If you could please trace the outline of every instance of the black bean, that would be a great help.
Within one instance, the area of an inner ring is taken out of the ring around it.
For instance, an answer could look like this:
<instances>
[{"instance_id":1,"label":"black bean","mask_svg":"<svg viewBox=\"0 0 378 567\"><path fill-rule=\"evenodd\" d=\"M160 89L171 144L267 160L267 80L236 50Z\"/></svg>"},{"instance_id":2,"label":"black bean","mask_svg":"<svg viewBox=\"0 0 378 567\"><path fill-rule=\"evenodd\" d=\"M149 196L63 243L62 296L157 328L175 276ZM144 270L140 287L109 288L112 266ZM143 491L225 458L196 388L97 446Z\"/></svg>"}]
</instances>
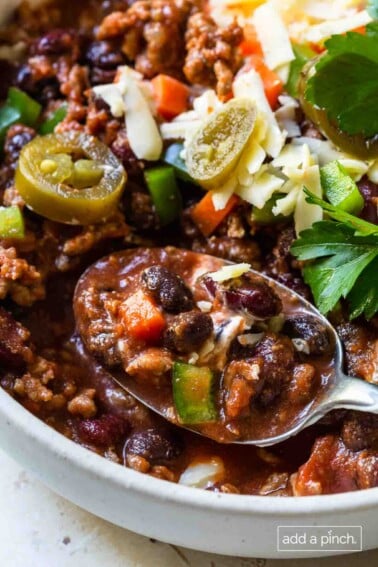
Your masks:
<instances>
[{"instance_id":1,"label":"black bean","mask_svg":"<svg viewBox=\"0 0 378 567\"><path fill-rule=\"evenodd\" d=\"M283 333L293 338L299 338L304 340L308 344L309 354L316 355L320 355L329 353L331 349L331 340L326 326L313 316L309 315L297 315L294 317L289 317L285 322L283 330Z\"/></svg>"},{"instance_id":2,"label":"black bean","mask_svg":"<svg viewBox=\"0 0 378 567\"><path fill-rule=\"evenodd\" d=\"M183 353L187 353L196 352L210 336L213 330L213 321L209 315L198 311L190 311L181 314L174 318L170 326L166 331L164 337L164 345L171 350Z\"/></svg>"},{"instance_id":3,"label":"black bean","mask_svg":"<svg viewBox=\"0 0 378 567\"><path fill-rule=\"evenodd\" d=\"M18 160L21 149L28 143L36 136L36 131L24 125L18 124L12 127L8 130L5 142L4 149L5 159L7 164L14 164Z\"/></svg>"},{"instance_id":4,"label":"black bean","mask_svg":"<svg viewBox=\"0 0 378 567\"><path fill-rule=\"evenodd\" d=\"M96 41L90 45L86 53L86 58L90 65L105 70L115 70L119 66L125 64L125 58L123 54L115 45L108 41Z\"/></svg>"},{"instance_id":5,"label":"black bean","mask_svg":"<svg viewBox=\"0 0 378 567\"><path fill-rule=\"evenodd\" d=\"M145 270L142 274L142 283L146 290L155 298L165 311L173 313L178 313L191 310L194 306L193 297L191 292L184 282L178 275L164 267L156 265Z\"/></svg>"},{"instance_id":6,"label":"black bean","mask_svg":"<svg viewBox=\"0 0 378 567\"><path fill-rule=\"evenodd\" d=\"M61 55L68 52L72 54L73 49L77 44L77 34L72 31L60 29L56 29L49 32L38 40L34 47L34 53L37 55Z\"/></svg>"},{"instance_id":7,"label":"black bean","mask_svg":"<svg viewBox=\"0 0 378 567\"><path fill-rule=\"evenodd\" d=\"M133 433L128 439L125 445L125 454L137 455L143 457L152 465L165 465L170 461L178 457L182 451L183 447L182 440L176 433L168 429L150 428L143 431Z\"/></svg>"}]
</instances>

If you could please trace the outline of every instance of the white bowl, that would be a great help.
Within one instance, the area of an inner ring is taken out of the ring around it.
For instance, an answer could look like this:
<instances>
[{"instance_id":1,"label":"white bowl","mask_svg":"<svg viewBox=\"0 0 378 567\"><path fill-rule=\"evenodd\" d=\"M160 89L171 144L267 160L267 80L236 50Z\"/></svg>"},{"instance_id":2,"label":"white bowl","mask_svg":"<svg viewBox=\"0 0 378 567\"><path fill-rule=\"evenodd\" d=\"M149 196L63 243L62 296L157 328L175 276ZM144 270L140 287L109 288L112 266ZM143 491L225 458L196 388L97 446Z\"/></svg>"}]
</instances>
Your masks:
<instances>
[{"instance_id":1,"label":"white bowl","mask_svg":"<svg viewBox=\"0 0 378 567\"><path fill-rule=\"evenodd\" d=\"M220 494L183 486L156 479L113 463L81 447L53 430L26 410L6 393L0 389L0 443L7 452L54 491L91 512L113 523L149 537L199 550L235 556L254 556L270 558L309 557L323 556L332 553L315 552L288 553L277 550L277 526L362 526L364 550L371 549L378 546L378 488L336 495L295 498L285 498Z\"/></svg>"},{"instance_id":2,"label":"white bowl","mask_svg":"<svg viewBox=\"0 0 378 567\"><path fill-rule=\"evenodd\" d=\"M89 511L113 523L149 537L199 550L234 556L277 558L325 556L324 552L285 553L277 551L277 528L282 525L305 526L362 526L363 536L363 550L378 548L378 488L336 495L295 498L283 498L221 494L186 487L153 478L110 462L83 448L56 432L27 411L0 388L0 445L15 459L54 491ZM21 0L0 0L0 22L6 18L11 10ZM44 0L32 0L38 4Z\"/></svg>"}]
</instances>

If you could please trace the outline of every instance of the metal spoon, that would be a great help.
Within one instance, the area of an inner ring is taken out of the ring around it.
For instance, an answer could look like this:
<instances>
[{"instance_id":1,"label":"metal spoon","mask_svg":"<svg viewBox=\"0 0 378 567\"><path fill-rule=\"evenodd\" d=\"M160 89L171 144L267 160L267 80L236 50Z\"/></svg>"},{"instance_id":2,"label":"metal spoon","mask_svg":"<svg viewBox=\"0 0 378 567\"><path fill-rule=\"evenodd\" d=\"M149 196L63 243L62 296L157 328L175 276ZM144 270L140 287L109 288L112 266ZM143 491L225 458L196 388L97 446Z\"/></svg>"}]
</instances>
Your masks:
<instances>
[{"instance_id":1,"label":"metal spoon","mask_svg":"<svg viewBox=\"0 0 378 567\"><path fill-rule=\"evenodd\" d=\"M215 440L219 442L256 445L261 447L273 445L282 442L295 435L305 428L315 423L331 411L337 409L348 409L378 414L378 387L363 380L345 375L343 371L343 349L341 341L332 325L313 305L295 292L263 274L250 270L248 274L267 283L281 298L283 305L283 314L309 315L317 320L326 328L334 346L334 355L330 357L329 369L321 385L311 401L298 409L298 413L286 420L278 419L279 405L272 411L268 406L265 413L259 416L259 426L257 431L252 429L253 417L240 420L240 433L236 436L237 425L223 422L201 424L192 426L182 424L175 413L171 387L159 389L158 396L151 385L131 377L121 369L110 369L111 376L119 385L143 404L169 421L179 426ZM216 269L232 263L209 256L185 252L195 256L200 260ZM94 267L100 274L104 259L87 271L79 282L75 296L75 301L85 287L85 279ZM132 251L127 251L128 261L133 264ZM180 250L170 248L176 255L180 254ZM117 256L112 254L112 264Z\"/></svg>"}]
</instances>

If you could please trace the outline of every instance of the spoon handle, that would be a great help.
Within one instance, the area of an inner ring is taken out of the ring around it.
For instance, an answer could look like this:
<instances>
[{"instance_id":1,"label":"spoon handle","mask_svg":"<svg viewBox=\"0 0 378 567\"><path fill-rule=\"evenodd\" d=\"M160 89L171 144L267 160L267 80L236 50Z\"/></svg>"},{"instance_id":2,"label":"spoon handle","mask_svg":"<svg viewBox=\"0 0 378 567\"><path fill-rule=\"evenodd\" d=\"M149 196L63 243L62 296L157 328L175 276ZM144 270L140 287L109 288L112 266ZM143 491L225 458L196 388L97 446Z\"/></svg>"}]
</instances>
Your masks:
<instances>
[{"instance_id":1,"label":"spoon handle","mask_svg":"<svg viewBox=\"0 0 378 567\"><path fill-rule=\"evenodd\" d=\"M330 397L327 401L332 405L332 409L347 409L370 412L378 414L378 386L367 382L361 379L351 377L343 375L337 385L331 393Z\"/></svg>"}]
</instances>

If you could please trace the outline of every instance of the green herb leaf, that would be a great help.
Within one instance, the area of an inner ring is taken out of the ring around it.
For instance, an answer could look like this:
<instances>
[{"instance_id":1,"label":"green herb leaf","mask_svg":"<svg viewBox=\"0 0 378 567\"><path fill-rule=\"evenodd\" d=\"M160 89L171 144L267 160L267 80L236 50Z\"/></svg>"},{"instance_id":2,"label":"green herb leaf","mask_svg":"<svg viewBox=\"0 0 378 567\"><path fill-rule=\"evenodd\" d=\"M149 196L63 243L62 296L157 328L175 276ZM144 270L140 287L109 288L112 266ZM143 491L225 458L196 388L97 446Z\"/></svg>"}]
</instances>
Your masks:
<instances>
[{"instance_id":1,"label":"green herb leaf","mask_svg":"<svg viewBox=\"0 0 378 567\"><path fill-rule=\"evenodd\" d=\"M367 10L368 12L372 18L377 19L378 19L378 0L370 0L368 1Z\"/></svg>"},{"instance_id":2,"label":"green herb leaf","mask_svg":"<svg viewBox=\"0 0 378 567\"><path fill-rule=\"evenodd\" d=\"M377 283L378 263L378 257L376 257L362 273L356 281L355 285L348 296L351 312L351 317L352 319L364 314L367 319L371 319L378 311L378 287Z\"/></svg>"},{"instance_id":3,"label":"green herb leaf","mask_svg":"<svg viewBox=\"0 0 378 567\"><path fill-rule=\"evenodd\" d=\"M354 229L354 235L359 236L378 235L378 226L374 224L359 218L336 207L319 198L309 191L308 189L304 188L304 191L307 196L306 201L311 204L315 204L321 206L328 214L331 218L344 224L350 228Z\"/></svg>"},{"instance_id":4,"label":"green herb leaf","mask_svg":"<svg viewBox=\"0 0 378 567\"><path fill-rule=\"evenodd\" d=\"M334 35L325 43L327 50L324 56L320 58L315 67L316 71L313 77L309 79L304 97L313 105L325 110L329 118L335 121L341 130L352 135L362 134L366 137L372 137L378 133L378 114L376 110L378 98L378 22L373 22L366 27L366 36L355 32L350 32L345 35Z\"/></svg>"},{"instance_id":5,"label":"green herb leaf","mask_svg":"<svg viewBox=\"0 0 378 567\"><path fill-rule=\"evenodd\" d=\"M356 236L354 228L342 223L330 221L321 221L301 233L299 239L293 244L291 251L294 256L301 260L314 260L303 268L304 281L311 287L317 307L324 315L334 308L341 298L346 298L351 294L352 318L364 312L367 317L372 317L376 311L377 304L376 297L376 272L371 272L375 279L371 278L369 265L378 258L378 234L366 236ZM369 267L368 278L365 280L365 271ZM360 281L364 281L364 285L360 287Z\"/></svg>"}]
</instances>

